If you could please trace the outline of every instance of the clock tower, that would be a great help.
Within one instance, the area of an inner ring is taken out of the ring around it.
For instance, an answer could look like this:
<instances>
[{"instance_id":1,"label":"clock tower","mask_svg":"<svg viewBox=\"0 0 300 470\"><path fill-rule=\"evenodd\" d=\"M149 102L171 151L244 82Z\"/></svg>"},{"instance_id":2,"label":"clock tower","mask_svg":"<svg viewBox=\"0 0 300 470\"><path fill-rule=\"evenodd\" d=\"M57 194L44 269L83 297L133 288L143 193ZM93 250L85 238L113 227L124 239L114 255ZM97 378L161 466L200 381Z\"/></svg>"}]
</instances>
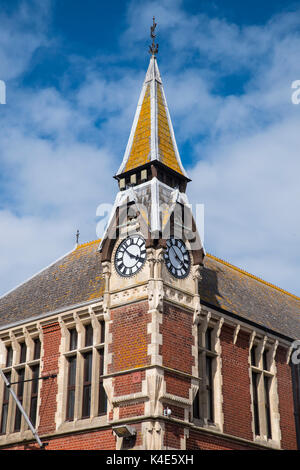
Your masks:
<instances>
[{"instance_id":1,"label":"clock tower","mask_svg":"<svg viewBox=\"0 0 300 470\"><path fill-rule=\"evenodd\" d=\"M108 224L99 246L105 280L104 309L106 325L107 340L104 369L104 386L108 399L108 417L117 438L117 448L154 449L185 449L189 423L193 416L193 403L199 387L197 341L197 324L200 313L199 278L205 254L186 194L187 184L190 180L182 164L177 146L156 57L158 47L154 42L154 22L151 32L153 42L150 48L151 58L139 99L130 135L122 163L115 176L119 189Z\"/></svg>"}]
</instances>

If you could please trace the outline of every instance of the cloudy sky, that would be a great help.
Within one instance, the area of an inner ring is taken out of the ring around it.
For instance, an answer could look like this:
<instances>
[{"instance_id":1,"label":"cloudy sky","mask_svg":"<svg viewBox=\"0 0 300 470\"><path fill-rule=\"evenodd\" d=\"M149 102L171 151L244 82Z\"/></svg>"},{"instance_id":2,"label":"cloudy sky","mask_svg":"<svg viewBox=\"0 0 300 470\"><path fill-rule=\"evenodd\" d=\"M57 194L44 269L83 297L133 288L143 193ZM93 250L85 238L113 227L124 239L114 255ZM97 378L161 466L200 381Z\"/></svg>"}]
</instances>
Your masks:
<instances>
[{"instance_id":1,"label":"cloudy sky","mask_svg":"<svg viewBox=\"0 0 300 470\"><path fill-rule=\"evenodd\" d=\"M300 296L300 209L300 106L292 103L292 83L300 78L300 1L275 0L271 2L222 0L97 1L92 0L0 0L0 80L6 81L6 105L0 105L0 295L5 293L74 247L76 230L80 230L80 243L96 239L96 208L101 203L112 203L117 190L116 182L112 179L122 159L148 62L149 28L154 14L158 23L159 65L182 161L192 180L187 190L191 203L205 203L205 247L207 251L295 294Z\"/></svg>"}]
</instances>

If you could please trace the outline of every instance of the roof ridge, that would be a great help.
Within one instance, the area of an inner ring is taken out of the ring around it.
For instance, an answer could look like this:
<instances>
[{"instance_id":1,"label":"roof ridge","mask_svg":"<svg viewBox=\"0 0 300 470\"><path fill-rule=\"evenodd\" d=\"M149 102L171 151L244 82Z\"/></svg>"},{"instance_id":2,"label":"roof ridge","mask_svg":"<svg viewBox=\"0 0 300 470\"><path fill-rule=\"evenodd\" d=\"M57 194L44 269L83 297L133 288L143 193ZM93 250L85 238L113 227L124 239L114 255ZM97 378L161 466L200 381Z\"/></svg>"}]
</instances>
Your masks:
<instances>
[{"instance_id":1,"label":"roof ridge","mask_svg":"<svg viewBox=\"0 0 300 470\"><path fill-rule=\"evenodd\" d=\"M279 287L260 278L226 261L211 254L207 253L205 255L229 267L258 281L285 294L286 294L300 301L300 297L297 296Z\"/></svg>"},{"instance_id":2,"label":"roof ridge","mask_svg":"<svg viewBox=\"0 0 300 470\"><path fill-rule=\"evenodd\" d=\"M92 241L81 244L78 244L75 249L76 250L80 248L81 248L91 245L95 243L99 243L101 240L101 238L94 240L92 240Z\"/></svg>"}]
</instances>

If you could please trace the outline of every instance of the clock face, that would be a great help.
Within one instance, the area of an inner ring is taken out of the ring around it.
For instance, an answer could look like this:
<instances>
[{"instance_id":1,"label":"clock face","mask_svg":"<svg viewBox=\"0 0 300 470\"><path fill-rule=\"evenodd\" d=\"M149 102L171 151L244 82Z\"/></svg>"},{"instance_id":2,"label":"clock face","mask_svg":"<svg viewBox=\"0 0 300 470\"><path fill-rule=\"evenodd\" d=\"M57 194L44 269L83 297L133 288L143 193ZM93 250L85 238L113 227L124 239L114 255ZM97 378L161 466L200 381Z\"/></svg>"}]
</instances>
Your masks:
<instances>
[{"instance_id":1,"label":"clock face","mask_svg":"<svg viewBox=\"0 0 300 470\"><path fill-rule=\"evenodd\" d=\"M146 252L145 241L142 237L138 235L134 235L127 238L121 242L116 252L115 257L115 267L118 273L123 277L127 277L131 276L135 274L141 269L145 262L146 258Z\"/></svg>"},{"instance_id":2,"label":"clock face","mask_svg":"<svg viewBox=\"0 0 300 470\"><path fill-rule=\"evenodd\" d=\"M183 241L179 239L170 238L167 242L167 248L164 257L167 268L172 275L180 279L184 278L189 274L191 261L189 253Z\"/></svg>"}]
</instances>

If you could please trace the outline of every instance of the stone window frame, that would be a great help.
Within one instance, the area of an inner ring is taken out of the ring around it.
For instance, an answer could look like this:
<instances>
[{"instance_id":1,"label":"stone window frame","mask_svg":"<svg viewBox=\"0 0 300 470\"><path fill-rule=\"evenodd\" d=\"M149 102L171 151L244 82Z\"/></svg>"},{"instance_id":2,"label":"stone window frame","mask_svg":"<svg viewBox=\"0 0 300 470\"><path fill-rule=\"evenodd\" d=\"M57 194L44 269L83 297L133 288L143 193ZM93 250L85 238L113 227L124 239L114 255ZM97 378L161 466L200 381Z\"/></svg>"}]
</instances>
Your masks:
<instances>
[{"instance_id":1,"label":"stone window frame","mask_svg":"<svg viewBox=\"0 0 300 470\"><path fill-rule=\"evenodd\" d=\"M60 348L58 383L57 410L55 419L57 430L63 431L102 425L107 424L107 412L99 414L99 401L100 369L100 351L103 350L104 358L106 354L106 337L107 339L106 324L102 309L88 309L80 312L73 312L61 316L60 321L62 336ZM91 398L90 417L82 417L83 390L84 356L87 352L92 352L92 367ZM66 420L68 392L68 358L76 356L76 372L74 410L74 415L72 420ZM91 324L93 328L93 344L85 347L85 326ZM77 332L77 347L73 350L69 351L70 335L70 330L75 328ZM101 331L101 324L104 329L104 337Z\"/></svg>"},{"instance_id":2,"label":"stone window frame","mask_svg":"<svg viewBox=\"0 0 300 470\"><path fill-rule=\"evenodd\" d=\"M10 373L10 383L18 382L18 371L24 368L24 386L22 396L22 406L30 419L32 391L35 383L31 380L34 376L34 367L39 366L39 377L41 376L42 362L42 352L43 344L42 331L39 323L36 323L13 329L4 331L0 333L0 366L4 374ZM20 430L15 431L15 419L17 411L17 406L10 393L8 396L8 409L6 427L6 433L0 434L0 444L4 444L11 440L20 440L25 439L32 435L23 416L21 416L21 421ZM36 422L31 424L36 428L39 426L39 416L40 396L41 380L38 380L37 387L37 391L35 395L37 403L36 416ZM4 393L6 387L2 378L0 381L0 422L2 425L2 414ZM26 343L26 357L24 362L20 363L21 344ZM12 347L13 354L12 359L12 364L9 366L6 365L8 347ZM35 352L35 339L39 338L40 344L40 353L37 359L34 358ZM18 383L11 386L17 395Z\"/></svg>"},{"instance_id":3,"label":"stone window frame","mask_svg":"<svg viewBox=\"0 0 300 470\"><path fill-rule=\"evenodd\" d=\"M264 336L259 336L254 331L250 338L249 355L249 367L250 387L251 401L252 423L253 440L279 449L281 436L279 422L280 418L279 411L279 399L277 385L277 373L275 357L278 344L278 340ZM257 434L255 412L255 396L253 378L253 373L258 377L257 392L257 399L259 431ZM268 419L266 411L267 406L269 409L271 435L268 435ZM267 379L269 383L269 392L267 398L265 391L265 380ZM255 363L253 363L253 347L255 347ZM265 367L265 359L267 362L267 367Z\"/></svg>"},{"instance_id":4,"label":"stone window frame","mask_svg":"<svg viewBox=\"0 0 300 470\"><path fill-rule=\"evenodd\" d=\"M222 366L221 361L221 349L220 334L224 319L222 318L212 318L209 311L199 322L197 326L197 364L199 379L199 388L194 400L199 400L199 412L200 417L194 417L194 407L193 410L193 420L195 425L213 429L222 432L224 423L222 407L222 379L221 370ZM208 356L212 358L212 377L213 399L213 410L214 420L209 422L207 410L208 405L207 400L207 394L206 383L201 376L201 371L205 371L206 365L206 357ZM205 339L207 328L211 329L211 349L207 350L205 346Z\"/></svg>"}]
</instances>

